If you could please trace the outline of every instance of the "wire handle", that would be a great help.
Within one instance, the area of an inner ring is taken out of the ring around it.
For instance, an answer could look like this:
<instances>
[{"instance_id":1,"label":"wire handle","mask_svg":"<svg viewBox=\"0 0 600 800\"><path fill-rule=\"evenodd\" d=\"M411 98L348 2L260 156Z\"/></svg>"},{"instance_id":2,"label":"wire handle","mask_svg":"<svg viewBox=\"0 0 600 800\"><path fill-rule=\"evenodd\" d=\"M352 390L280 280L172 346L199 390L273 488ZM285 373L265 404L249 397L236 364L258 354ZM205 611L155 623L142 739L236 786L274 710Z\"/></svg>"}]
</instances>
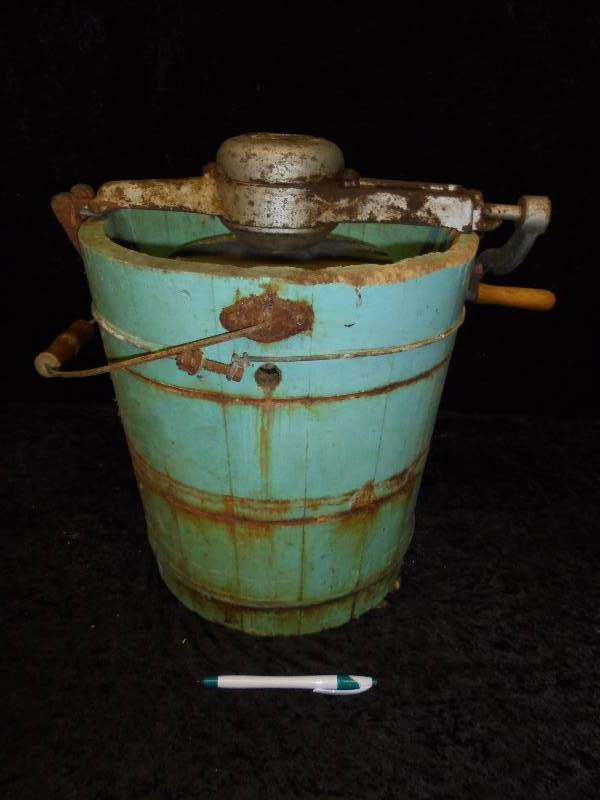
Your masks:
<instances>
[{"instance_id":1,"label":"wire handle","mask_svg":"<svg viewBox=\"0 0 600 800\"><path fill-rule=\"evenodd\" d=\"M78 353L81 349L91 338L93 334L95 321L75 320L67 330L55 338L48 348L37 355L34 361L34 367L41 376L47 378L54 377L63 365L69 363Z\"/></svg>"},{"instance_id":2,"label":"wire handle","mask_svg":"<svg viewBox=\"0 0 600 800\"><path fill-rule=\"evenodd\" d=\"M93 332L94 321L76 320L66 331L58 336L46 350L38 354L34 361L34 367L41 376L47 378L84 378L113 372L136 365L166 358L170 358L211 345L240 338L257 330L263 323L258 324L153 351L136 356L123 358L95 368L80 370L65 371L60 368L71 361L89 340ZM210 371L221 372L234 380L240 380L235 369L230 377L227 366L205 360L202 365L206 368L215 367Z\"/></svg>"}]
</instances>

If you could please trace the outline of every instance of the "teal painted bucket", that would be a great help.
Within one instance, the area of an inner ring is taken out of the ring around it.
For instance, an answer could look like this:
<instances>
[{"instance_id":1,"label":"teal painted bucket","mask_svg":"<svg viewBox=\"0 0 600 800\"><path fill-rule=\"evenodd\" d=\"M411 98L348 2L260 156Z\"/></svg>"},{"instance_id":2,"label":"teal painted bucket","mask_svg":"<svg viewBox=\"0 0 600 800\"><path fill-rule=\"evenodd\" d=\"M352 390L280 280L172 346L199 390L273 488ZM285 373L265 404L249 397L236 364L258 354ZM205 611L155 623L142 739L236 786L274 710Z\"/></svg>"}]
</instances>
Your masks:
<instances>
[{"instance_id":1,"label":"teal painted bucket","mask_svg":"<svg viewBox=\"0 0 600 800\"><path fill-rule=\"evenodd\" d=\"M223 332L222 309L265 294L312 308L311 328L273 343L244 339L212 345L206 356L224 363L246 352L249 365L240 383L206 370L190 376L170 358L137 365L113 373L112 378L146 516L149 538L164 581L181 602L205 618L251 634L271 636L311 633L346 623L381 602L396 583L413 532L415 504L455 336L463 315L464 303L478 243L477 235L458 235L448 230L388 224L346 224L333 232L386 250L394 263L337 265L335 261L316 269L267 262L248 267L170 258L170 254L191 241L228 232L216 217L175 212L126 210L83 224L79 237L97 320L109 360L121 358Z\"/></svg>"}]
</instances>

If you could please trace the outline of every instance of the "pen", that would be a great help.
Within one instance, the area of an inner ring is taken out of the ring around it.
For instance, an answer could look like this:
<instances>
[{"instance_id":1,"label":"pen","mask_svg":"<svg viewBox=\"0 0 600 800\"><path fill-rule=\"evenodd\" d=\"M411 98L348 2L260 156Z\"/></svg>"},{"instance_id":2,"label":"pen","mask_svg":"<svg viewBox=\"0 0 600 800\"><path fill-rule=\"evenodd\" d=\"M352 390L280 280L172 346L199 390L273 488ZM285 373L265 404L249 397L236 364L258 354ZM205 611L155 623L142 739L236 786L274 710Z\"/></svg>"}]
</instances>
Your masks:
<instances>
[{"instance_id":1,"label":"pen","mask_svg":"<svg viewBox=\"0 0 600 800\"><path fill-rule=\"evenodd\" d=\"M364 692L377 685L377 681L370 677L345 674L332 675L276 676L240 675L224 675L204 677L202 681L203 686L208 688L231 689L299 689L310 690L316 693L333 694L355 694Z\"/></svg>"}]
</instances>

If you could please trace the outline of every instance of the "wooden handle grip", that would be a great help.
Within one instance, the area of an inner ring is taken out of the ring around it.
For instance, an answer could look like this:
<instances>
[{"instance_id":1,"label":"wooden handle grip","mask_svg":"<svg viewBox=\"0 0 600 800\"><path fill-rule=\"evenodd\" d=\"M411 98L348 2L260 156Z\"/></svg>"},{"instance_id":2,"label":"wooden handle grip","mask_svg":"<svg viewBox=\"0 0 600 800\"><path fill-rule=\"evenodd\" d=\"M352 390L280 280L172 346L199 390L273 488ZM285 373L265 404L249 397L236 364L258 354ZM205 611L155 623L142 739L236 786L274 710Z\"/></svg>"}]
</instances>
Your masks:
<instances>
[{"instance_id":1,"label":"wooden handle grip","mask_svg":"<svg viewBox=\"0 0 600 800\"><path fill-rule=\"evenodd\" d=\"M549 311L555 306L556 298L553 292L547 290L531 288L494 285L479 283L477 296L475 302L479 304L486 304L499 305L538 311Z\"/></svg>"},{"instance_id":2,"label":"wooden handle grip","mask_svg":"<svg viewBox=\"0 0 600 800\"><path fill-rule=\"evenodd\" d=\"M44 377L52 377L53 371L59 369L73 359L84 345L88 342L94 332L93 323L83 320L76 320L68 329L57 337L47 349L36 356L34 363L36 371Z\"/></svg>"}]
</instances>

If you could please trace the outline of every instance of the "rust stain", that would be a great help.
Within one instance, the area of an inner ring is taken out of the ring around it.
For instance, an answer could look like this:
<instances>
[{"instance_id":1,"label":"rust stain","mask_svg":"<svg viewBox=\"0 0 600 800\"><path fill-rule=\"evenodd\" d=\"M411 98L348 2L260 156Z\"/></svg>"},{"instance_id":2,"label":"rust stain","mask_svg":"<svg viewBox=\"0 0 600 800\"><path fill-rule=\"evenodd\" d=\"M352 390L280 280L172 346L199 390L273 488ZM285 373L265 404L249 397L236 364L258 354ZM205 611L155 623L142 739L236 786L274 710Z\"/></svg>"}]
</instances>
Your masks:
<instances>
[{"instance_id":1,"label":"rust stain","mask_svg":"<svg viewBox=\"0 0 600 800\"><path fill-rule=\"evenodd\" d=\"M262 323L260 330L247 334L247 338L263 343L269 343L283 340L291 336L311 330L314 319L314 312L310 305L303 301L293 301L280 298L271 288L267 288L262 294L243 297L221 311L219 320L226 330L234 330Z\"/></svg>"},{"instance_id":2,"label":"rust stain","mask_svg":"<svg viewBox=\"0 0 600 800\"><path fill-rule=\"evenodd\" d=\"M264 398L259 407L260 420L259 441L259 457L263 496L267 498L270 493L271 447L271 436L273 417L273 392L279 384L281 379L281 371L274 365L265 365L257 370L255 374L255 380L263 392Z\"/></svg>"},{"instance_id":3,"label":"rust stain","mask_svg":"<svg viewBox=\"0 0 600 800\"><path fill-rule=\"evenodd\" d=\"M143 484L145 489L159 495L170 505L192 518L216 520L226 525L239 525L241 528L232 528L232 533L252 535L252 530L260 536L271 530L273 526L297 526L326 523L336 520L343 521L342 532L348 532L355 523L362 529L366 518L377 513L381 507L398 496L411 494L424 466L426 453L424 452L406 469L377 484L370 482L357 493L355 490L336 497L324 497L282 501L270 499L259 500L208 493L180 483L151 466L135 450L130 443L133 465L139 482ZM327 514L313 513L329 506L347 506ZM298 512L298 516L282 517L289 510ZM362 505L356 505L357 497L361 498Z\"/></svg>"},{"instance_id":4,"label":"rust stain","mask_svg":"<svg viewBox=\"0 0 600 800\"><path fill-rule=\"evenodd\" d=\"M83 184L73 187L77 192L64 192L54 196L51 201L51 208L57 219L63 228L71 242L77 251L80 252L80 246L78 238L78 233L83 220L80 214L81 208L86 204L87 200L82 191Z\"/></svg>"},{"instance_id":5,"label":"rust stain","mask_svg":"<svg viewBox=\"0 0 600 800\"><path fill-rule=\"evenodd\" d=\"M270 538L273 534L272 528L268 523L260 521L253 521L251 525L244 526L242 530L238 531L238 535L242 534L244 538L249 539Z\"/></svg>"},{"instance_id":6,"label":"rust stain","mask_svg":"<svg viewBox=\"0 0 600 800\"><path fill-rule=\"evenodd\" d=\"M358 586L350 592L337 596L325 601L309 602L303 605L289 603L284 600L278 601L267 600L250 602L242 596L230 595L218 590L211 589L199 584L177 570L171 564L165 565L170 577L182 585L184 591L193 592L217 605L229 606L230 613L238 616L244 612L267 611L277 614L284 614L296 611L302 612L303 616L319 616L323 609L338 605L342 605L356 599L358 595L368 596L375 592L379 589L379 585L388 578L391 588L401 566L403 559L396 559L391 565L370 577L369 582Z\"/></svg>"},{"instance_id":7,"label":"rust stain","mask_svg":"<svg viewBox=\"0 0 600 800\"><path fill-rule=\"evenodd\" d=\"M390 393L429 378L448 363L451 356L447 356L428 370L406 379L394 382L362 391L337 395L325 396L272 397L268 400L274 405L283 406L298 404L304 406L310 406L316 404L334 403L349 400L365 398ZM232 405L251 405L262 406L265 402L265 398L223 394L219 392L196 389L190 389L163 383L143 375L132 369L125 368L124 371L136 379L148 384L160 391L183 396L215 402L223 406Z\"/></svg>"},{"instance_id":8,"label":"rust stain","mask_svg":"<svg viewBox=\"0 0 600 800\"><path fill-rule=\"evenodd\" d=\"M271 460L271 433L273 413L273 405L270 391L267 390L265 398L260 407L259 414L260 417L259 422L260 427L259 434L259 456L260 470L262 482L262 491L264 496L268 498L269 492Z\"/></svg>"},{"instance_id":9,"label":"rust stain","mask_svg":"<svg viewBox=\"0 0 600 800\"><path fill-rule=\"evenodd\" d=\"M223 517L227 519L232 519L234 516L234 497L230 494L223 496L224 512ZM235 527L232 525L229 531L233 534L235 534Z\"/></svg>"},{"instance_id":10,"label":"rust stain","mask_svg":"<svg viewBox=\"0 0 600 800\"><path fill-rule=\"evenodd\" d=\"M310 219L313 225L325 221L330 221L331 216L330 209L334 209L334 220L338 221L343 217L344 221L392 222L398 224L417 224L441 227L443 223L439 216L426 207L430 198L440 194L445 197L444 192L438 192L429 187L409 182L360 180L354 186L334 181L320 183L311 187L309 199ZM453 194L457 197L473 197L473 192L462 189ZM404 201L405 207L399 204L398 200Z\"/></svg>"},{"instance_id":11,"label":"rust stain","mask_svg":"<svg viewBox=\"0 0 600 800\"><path fill-rule=\"evenodd\" d=\"M352 509L356 509L370 505L376 501L376 496L374 490L374 481L369 479L356 495L352 503Z\"/></svg>"},{"instance_id":12,"label":"rust stain","mask_svg":"<svg viewBox=\"0 0 600 800\"><path fill-rule=\"evenodd\" d=\"M79 199L88 200L92 199L94 196L94 190L90 185L82 183L78 183L71 187L70 194L74 197Z\"/></svg>"},{"instance_id":13,"label":"rust stain","mask_svg":"<svg viewBox=\"0 0 600 800\"><path fill-rule=\"evenodd\" d=\"M229 489L229 493L223 497L223 507L227 521L225 524L228 533L233 542L235 557L235 570L237 589L239 592L240 584L240 580L239 565L240 563L237 542L237 534L235 521L232 521L235 509L234 505L231 463L230 456L228 426L227 415L225 407L221 408L222 413L225 437L227 461L227 472ZM177 485L172 482L172 486Z\"/></svg>"}]
</instances>

